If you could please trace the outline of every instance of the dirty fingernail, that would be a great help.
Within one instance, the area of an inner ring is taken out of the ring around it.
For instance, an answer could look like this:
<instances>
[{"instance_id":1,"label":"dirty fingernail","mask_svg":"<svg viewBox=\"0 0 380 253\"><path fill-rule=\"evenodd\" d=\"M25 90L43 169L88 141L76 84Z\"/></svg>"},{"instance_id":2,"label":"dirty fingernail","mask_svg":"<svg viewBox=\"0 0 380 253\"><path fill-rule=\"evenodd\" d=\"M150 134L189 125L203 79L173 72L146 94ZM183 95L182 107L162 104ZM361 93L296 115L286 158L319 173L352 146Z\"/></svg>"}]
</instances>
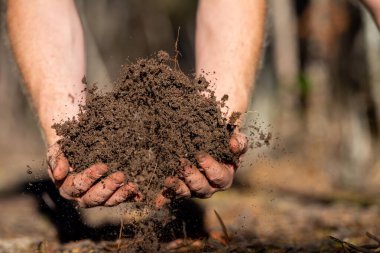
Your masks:
<instances>
[{"instance_id":1,"label":"dirty fingernail","mask_svg":"<svg viewBox=\"0 0 380 253\"><path fill-rule=\"evenodd\" d=\"M51 170L54 170L56 166L56 159L55 159L51 157L49 157L47 161L48 165L51 165L49 166Z\"/></svg>"},{"instance_id":2,"label":"dirty fingernail","mask_svg":"<svg viewBox=\"0 0 380 253\"><path fill-rule=\"evenodd\" d=\"M181 166L181 167L185 167L189 165L191 163L186 159L181 158L180 160Z\"/></svg>"},{"instance_id":3,"label":"dirty fingernail","mask_svg":"<svg viewBox=\"0 0 380 253\"><path fill-rule=\"evenodd\" d=\"M247 140L246 136L242 135L238 136L237 135L237 139L236 137L238 143L239 149L239 150L243 151L245 148L247 141Z\"/></svg>"},{"instance_id":4,"label":"dirty fingernail","mask_svg":"<svg viewBox=\"0 0 380 253\"><path fill-rule=\"evenodd\" d=\"M196 159L197 159L199 163L203 163L205 160L207 156L207 153L203 152L199 152L198 154L197 152Z\"/></svg>"},{"instance_id":5,"label":"dirty fingernail","mask_svg":"<svg viewBox=\"0 0 380 253\"><path fill-rule=\"evenodd\" d=\"M245 146L245 142L241 140L239 142L239 149L242 150L243 150Z\"/></svg>"},{"instance_id":6,"label":"dirty fingernail","mask_svg":"<svg viewBox=\"0 0 380 253\"><path fill-rule=\"evenodd\" d=\"M140 192L136 193L134 199L136 202L140 202L144 200L144 196L140 193L138 193Z\"/></svg>"}]
</instances>

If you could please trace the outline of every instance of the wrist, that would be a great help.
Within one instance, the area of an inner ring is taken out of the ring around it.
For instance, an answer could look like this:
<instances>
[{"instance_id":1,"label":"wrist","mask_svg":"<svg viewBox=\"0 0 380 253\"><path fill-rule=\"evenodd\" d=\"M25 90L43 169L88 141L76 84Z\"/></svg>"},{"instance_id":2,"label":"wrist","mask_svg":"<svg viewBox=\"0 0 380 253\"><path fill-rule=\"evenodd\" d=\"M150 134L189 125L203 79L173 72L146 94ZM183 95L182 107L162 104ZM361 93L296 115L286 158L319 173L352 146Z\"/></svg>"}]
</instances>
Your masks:
<instances>
[{"instance_id":1,"label":"wrist","mask_svg":"<svg viewBox=\"0 0 380 253\"><path fill-rule=\"evenodd\" d=\"M225 103L228 115L234 112L245 113L248 107L250 99L251 87L253 85L243 85L243 81L235 81L233 80L221 82L220 83L218 79L217 84L215 91L215 93L217 100L221 100L223 96L227 95L228 97Z\"/></svg>"},{"instance_id":2,"label":"wrist","mask_svg":"<svg viewBox=\"0 0 380 253\"><path fill-rule=\"evenodd\" d=\"M80 110L80 105L84 103L85 99L84 94L78 90L76 93L64 92L51 92L51 90L44 96L42 95L38 100L37 107L37 111L42 132L45 141L48 146L50 146L57 142L60 138L56 133L55 129L52 128L52 125L56 123L61 123L69 119L76 118Z\"/></svg>"}]
</instances>

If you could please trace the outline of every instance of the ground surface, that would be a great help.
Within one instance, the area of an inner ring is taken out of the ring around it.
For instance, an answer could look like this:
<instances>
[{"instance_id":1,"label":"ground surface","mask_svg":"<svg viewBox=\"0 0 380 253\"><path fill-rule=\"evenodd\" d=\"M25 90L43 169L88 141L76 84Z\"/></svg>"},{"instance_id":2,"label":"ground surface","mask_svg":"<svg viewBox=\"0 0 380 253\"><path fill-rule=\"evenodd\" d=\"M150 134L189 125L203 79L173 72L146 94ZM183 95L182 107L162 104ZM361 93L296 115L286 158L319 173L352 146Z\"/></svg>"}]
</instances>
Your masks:
<instances>
[{"instance_id":1,"label":"ground surface","mask_svg":"<svg viewBox=\"0 0 380 253\"><path fill-rule=\"evenodd\" d=\"M236 187L232 190L216 194L212 199L196 201L203 209L204 225L209 234L209 239L195 242L187 238L186 246L178 250L228 252L348 252L339 244L328 237L333 236L356 245L371 243L376 245L375 241L366 236L366 231L376 236L380 236L380 202L375 194L341 191L334 190L318 171L302 169L294 162L277 161L279 163L272 162L256 164L256 169L243 178L250 180L251 187ZM89 210L82 212L88 225L82 224L78 216L72 213L63 219L65 225L72 223L70 228L58 223L63 214L58 210L73 208L63 203L54 203L54 194L42 193L48 188L40 187L36 190L27 190L31 187L27 185L24 188L1 194L0 201L0 252L29 252L33 249L39 252L118 252L125 252L135 242L131 239L93 244L81 231L94 240L99 240L99 234L106 235L105 231L113 231L108 239L117 238L120 230L120 215L106 208ZM213 210L218 212L224 222L231 241L227 243L222 228ZM291 180L293 173L298 173L298 177ZM73 243L74 238L82 240ZM66 242L60 244L58 238ZM366 252L377 252L373 249ZM92 228L96 225L97 229Z\"/></svg>"}]
</instances>

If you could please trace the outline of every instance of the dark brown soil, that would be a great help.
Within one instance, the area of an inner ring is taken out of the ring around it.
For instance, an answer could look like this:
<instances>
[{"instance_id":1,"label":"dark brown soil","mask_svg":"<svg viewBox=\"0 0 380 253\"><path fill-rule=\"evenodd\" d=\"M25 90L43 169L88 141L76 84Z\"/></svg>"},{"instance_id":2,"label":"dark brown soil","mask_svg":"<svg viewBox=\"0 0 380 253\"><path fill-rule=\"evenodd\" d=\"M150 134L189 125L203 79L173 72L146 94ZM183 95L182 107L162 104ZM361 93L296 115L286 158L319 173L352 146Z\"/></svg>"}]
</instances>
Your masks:
<instances>
[{"instance_id":1,"label":"dark brown soil","mask_svg":"<svg viewBox=\"0 0 380 253\"><path fill-rule=\"evenodd\" d=\"M217 161L236 164L238 157L229 150L229 141L235 127L233 122L241 116L235 112L229 122L221 110L229 96L225 95L221 101L217 101L208 81L203 77L189 77L178 69L167 53L159 52L156 56L150 59L140 59L135 63L122 66L120 76L115 83L112 91L103 93L95 88L88 89L85 105L81 107L81 111L76 119L70 119L53 127L62 138L59 143L64 154L77 173L95 163L102 162L109 166L110 172L121 171L125 173L127 181L136 183L145 198L145 204L152 205L154 199L163 187L163 181L167 176L176 175L180 177L181 159L185 158L196 164L195 155L200 151L210 153Z\"/></svg>"},{"instance_id":2,"label":"dark brown soil","mask_svg":"<svg viewBox=\"0 0 380 253\"><path fill-rule=\"evenodd\" d=\"M171 66L168 54L160 51L157 56L151 59L142 59L132 64L122 66L121 74L116 82L112 91L103 94L95 88L88 91L86 103L81 109L77 119L71 119L61 124L54 125L58 135L63 137L59 143L63 152L76 172L84 170L94 163L101 162L107 164L111 172L123 171L127 177L127 181L135 182L143 193L147 194L158 190L167 176L178 175L178 170L181 166L180 158L185 158L195 163L195 155L200 151L207 152L219 161L230 163L236 163L238 157L229 150L229 140L233 129L221 111L227 96L221 101L217 101L205 78L191 78Z\"/></svg>"}]
</instances>

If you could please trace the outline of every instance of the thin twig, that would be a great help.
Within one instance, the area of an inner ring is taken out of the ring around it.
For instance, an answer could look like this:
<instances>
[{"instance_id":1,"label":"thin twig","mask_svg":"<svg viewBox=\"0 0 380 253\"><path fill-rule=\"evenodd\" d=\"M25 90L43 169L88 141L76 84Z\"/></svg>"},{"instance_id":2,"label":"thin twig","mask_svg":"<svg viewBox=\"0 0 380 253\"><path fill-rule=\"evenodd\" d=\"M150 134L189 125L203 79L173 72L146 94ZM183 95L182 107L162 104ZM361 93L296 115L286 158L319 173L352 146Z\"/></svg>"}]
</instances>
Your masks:
<instances>
[{"instance_id":1,"label":"thin twig","mask_svg":"<svg viewBox=\"0 0 380 253\"><path fill-rule=\"evenodd\" d=\"M121 240L122 234L124 227L123 222L123 218L121 217L119 234L118 239L118 244L117 248L119 251L121 244Z\"/></svg>"},{"instance_id":2,"label":"thin twig","mask_svg":"<svg viewBox=\"0 0 380 253\"><path fill-rule=\"evenodd\" d=\"M186 225L185 221L182 221L182 223L183 227L182 225L184 240L184 244L187 245L188 245L188 239L186 229Z\"/></svg>"},{"instance_id":3,"label":"thin twig","mask_svg":"<svg viewBox=\"0 0 380 253\"><path fill-rule=\"evenodd\" d=\"M230 240L230 238L228 234L227 228L224 223L221 217L215 209L214 212L219 222L225 237L227 244L229 244Z\"/></svg>"},{"instance_id":4,"label":"thin twig","mask_svg":"<svg viewBox=\"0 0 380 253\"><path fill-rule=\"evenodd\" d=\"M175 44L175 53L174 60L175 68L179 67L177 68L180 69L178 61L178 55L181 55L178 49L179 38L180 30L181 27L178 27L177 34L177 36Z\"/></svg>"},{"instance_id":5,"label":"thin twig","mask_svg":"<svg viewBox=\"0 0 380 253\"><path fill-rule=\"evenodd\" d=\"M366 236L373 240L377 242L380 248L380 239L374 235L368 232L366 232Z\"/></svg>"},{"instance_id":6,"label":"thin twig","mask_svg":"<svg viewBox=\"0 0 380 253\"><path fill-rule=\"evenodd\" d=\"M357 246L348 242L344 241L332 236L328 236L331 237L329 238L341 244L342 247L345 252L349 252L353 251L363 253L373 253L378 251L372 251L374 245L369 245ZM368 237L372 239L370 235L369 237L368 234L367 234ZM369 248L366 247L370 246L369 247ZM377 246L376 250L378 248Z\"/></svg>"},{"instance_id":7,"label":"thin twig","mask_svg":"<svg viewBox=\"0 0 380 253\"><path fill-rule=\"evenodd\" d=\"M156 162L156 164L151 177L150 178L147 188L148 190L153 179L153 177L155 174L157 167L158 164Z\"/></svg>"},{"instance_id":8,"label":"thin twig","mask_svg":"<svg viewBox=\"0 0 380 253\"><path fill-rule=\"evenodd\" d=\"M37 252L40 253L45 253L49 252L47 250L47 243L49 242L45 241L41 241L38 245L38 249Z\"/></svg>"}]
</instances>

